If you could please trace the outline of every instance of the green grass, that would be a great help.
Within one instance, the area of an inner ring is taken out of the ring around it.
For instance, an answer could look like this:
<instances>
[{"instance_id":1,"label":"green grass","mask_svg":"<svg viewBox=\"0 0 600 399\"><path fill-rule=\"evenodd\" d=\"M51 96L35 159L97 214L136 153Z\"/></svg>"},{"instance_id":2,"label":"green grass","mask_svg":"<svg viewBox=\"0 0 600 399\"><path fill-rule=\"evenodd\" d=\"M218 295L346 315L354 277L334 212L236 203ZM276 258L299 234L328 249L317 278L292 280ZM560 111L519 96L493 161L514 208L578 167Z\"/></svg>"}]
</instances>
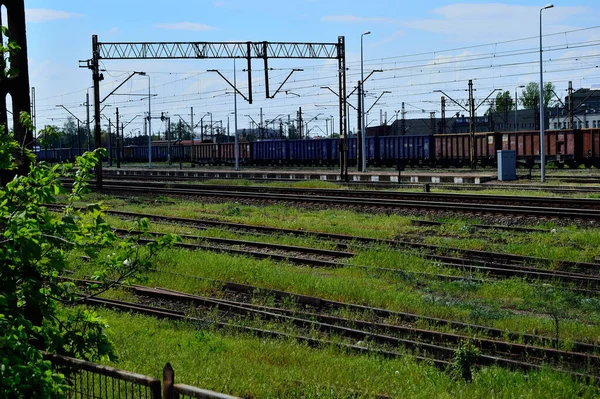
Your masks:
<instances>
[{"instance_id":1,"label":"green grass","mask_svg":"<svg viewBox=\"0 0 600 399\"><path fill-rule=\"evenodd\" d=\"M176 199L165 202L162 198L144 200L133 204L121 199L109 198L106 202L111 208L142 213L154 213L171 216L201 219L208 219L264 226L322 232L383 239L406 239L438 245L467 249L514 253L523 255L570 261L589 262L600 254L600 234L597 228L583 229L572 226L556 226L550 223L541 224L541 228L557 230L556 232L522 233L511 231L482 231L469 226L480 221L456 218L440 220L451 223L440 227L422 227L411 225L412 217L396 215L371 214L345 210L316 210L293 208L277 205L263 207L230 202L211 204Z\"/></svg>"},{"instance_id":2,"label":"green grass","mask_svg":"<svg viewBox=\"0 0 600 399\"><path fill-rule=\"evenodd\" d=\"M350 267L332 270L314 269L278 263L268 260L259 260L200 251L191 252L177 249L162 251L155 263L159 272L149 273L148 279L144 284L197 294L212 295L220 290L219 284L214 285L214 280L229 281L261 287L320 297L327 299L414 313L429 316L482 324L506 330L530 333L534 332L551 337L555 327L550 317L530 307L536 291L529 285L519 280L501 281L488 284L474 284L467 282L442 282L410 275L404 276L393 273L382 273ZM561 322L561 332L560 337L562 341L585 341L600 335L600 310L584 301L572 308ZM385 265L402 270L405 266L402 262L394 263L399 259L404 259L404 263L414 262L417 268L422 259L390 255L389 259L375 262L377 266ZM82 264L81 277L91 273L90 265ZM365 264L373 263L365 254ZM424 267L435 268L430 265L423 263Z\"/></svg>"},{"instance_id":3,"label":"green grass","mask_svg":"<svg viewBox=\"0 0 600 399\"><path fill-rule=\"evenodd\" d=\"M596 397L599 393L596 387L576 382L567 376L547 370L525 374L496 368L488 368L475 372L473 383L466 383L432 366L414 361L410 356L394 359L348 353L335 347L310 348L303 344L284 339L262 339L252 335L213 330L179 322L161 321L148 317L120 313L103 309L97 310L111 325L110 335L117 348L119 361L111 366L160 378L164 365L169 361L174 368L177 382L244 397L279 398L320 398L373 397L379 393L390 397L443 398L467 397L472 398L532 398L551 397L555 398Z\"/></svg>"},{"instance_id":4,"label":"green grass","mask_svg":"<svg viewBox=\"0 0 600 399\"><path fill-rule=\"evenodd\" d=\"M526 374L489 367L477 373L473 383L467 384L425 364L415 362L409 357L393 360L347 353L333 347L313 348L283 339L260 339L254 336L213 330L205 323L194 326L101 310L112 326L112 336L118 348L121 361L117 367L158 377L166 361L173 363L178 381L236 395L258 397L348 397L352 389L371 397L380 392L393 397L596 397L599 393L594 388L579 384L564 376L547 371ZM265 293L269 288L334 300L491 326L505 330L553 336L554 324L546 309L540 307L537 298L539 286L513 279L481 284L465 280L448 282L404 272L469 275L424 259L418 251L396 251L384 246L366 249L353 246L358 255L345 261L350 264L369 266L367 270L349 266L333 270L311 268L246 257L177 249L162 250L155 262L157 271L149 273L145 285L162 287L195 294L215 296L224 295L218 280L254 285L265 289L251 299L256 303L273 304L273 298ZM213 204L161 197L140 199L135 201L92 194L87 200L105 199L110 208L128 211L213 220L386 239L399 239L460 248L489 250L550 258L556 260L545 267L556 267L561 259L590 261L600 253L600 230L558 226L545 222L538 227L557 231L525 234L509 231L474 229L477 219L448 218L442 227L422 227L411 225L411 217L339 210L299 209L280 205L254 206L231 202ZM560 341L565 349L574 341L596 342L600 334L600 303L597 298L574 297L570 307L560 317ZM333 244L309 236L305 237L241 234L218 228L200 230L190 227L153 223L150 230L330 249ZM233 321L287 330L288 326L234 316ZM71 258L81 277L91 274L92 266L80 261L73 252ZM354 311L340 309L335 313L350 318L369 318ZM106 296L132 300L132 295L120 290L113 290ZM113 226L126 227L131 223L108 217ZM450 330L417 322L415 326L443 331ZM374 268L390 268L400 272L384 273ZM307 186L324 182L306 181Z\"/></svg>"}]
</instances>

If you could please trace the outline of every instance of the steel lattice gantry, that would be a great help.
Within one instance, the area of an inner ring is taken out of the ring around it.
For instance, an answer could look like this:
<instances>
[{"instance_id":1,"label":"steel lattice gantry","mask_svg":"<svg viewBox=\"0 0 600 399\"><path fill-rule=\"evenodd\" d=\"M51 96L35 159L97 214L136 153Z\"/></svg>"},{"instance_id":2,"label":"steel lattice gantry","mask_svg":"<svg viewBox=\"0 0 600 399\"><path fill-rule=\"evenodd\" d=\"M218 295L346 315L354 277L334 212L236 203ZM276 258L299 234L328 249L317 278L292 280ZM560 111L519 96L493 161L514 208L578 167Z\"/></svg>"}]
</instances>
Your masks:
<instances>
[{"instance_id":1,"label":"steel lattice gantry","mask_svg":"<svg viewBox=\"0 0 600 399\"><path fill-rule=\"evenodd\" d=\"M132 43L108 43L98 43L99 58L104 59L194 59L239 58L255 59L272 58L296 58L327 59L338 58L338 49L339 43L293 43L271 42L190 42Z\"/></svg>"},{"instance_id":2,"label":"steel lattice gantry","mask_svg":"<svg viewBox=\"0 0 600 399\"><path fill-rule=\"evenodd\" d=\"M266 97L269 98L268 59L338 59L339 93L340 151L341 177L347 180L347 123L346 88L345 38L339 35L337 43L253 42L117 42L99 42L97 35L92 35L92 59L87 60L87 67L92 70L94 86L95 140L96 149L101 147L100 122L100 103L99 84L102 79L99 69L99 60L148 59L247 59L247 66L249 91L247 101L252 104L252 72L251 63L253 59L262 59L264 62ZM97 172L98 186L102 186L101 167Z\"/></svg>"}]
</instances>

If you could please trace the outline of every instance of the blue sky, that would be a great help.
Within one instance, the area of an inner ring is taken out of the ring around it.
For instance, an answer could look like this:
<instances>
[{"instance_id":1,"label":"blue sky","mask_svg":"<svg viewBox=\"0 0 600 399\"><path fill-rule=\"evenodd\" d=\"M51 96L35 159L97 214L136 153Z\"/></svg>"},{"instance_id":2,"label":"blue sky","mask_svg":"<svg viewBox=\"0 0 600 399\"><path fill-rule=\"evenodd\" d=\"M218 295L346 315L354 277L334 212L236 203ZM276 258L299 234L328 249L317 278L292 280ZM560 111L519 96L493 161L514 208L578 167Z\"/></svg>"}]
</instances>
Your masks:
<instances>
[{"instance_id":1,"label":"blue sky","mask_svg":"<svg viewBox=\"0 0 600 399\"><path fill-rule=\"evenodd\" d=\"M393 1L243 1L239 0L201 1L172 0L168 2L131 0L127 1L26 0L31 85L36 87L38 125L49 123L61 126L68 114L55 106L62 103L83 119L86 88L92 84L89 70L78 68L78 61L91 57L91 34L98 34L100 42L121 41L245 41L336 42L338 36L345 36L350 91L360 77L360 34L366 31L373 32L364 38L365 74L374 69L383 69L366 83L368 108L383 92L387 91L371 111L368 121L371 126L379 123L382 116L390 120L405 101L409 118L427 116L432 111L439 112L439 94L433 90L442 90L458 100L465 98L468 79L474 79L477 98L481 100L497 87L514 92L516 86L538 80L539 10L545 4L529 1L494 3L456 3L440 1L403 2ZM194 60L190 61L107 61L102 65L106 70L101 92L106 94L134 70L145 70L151 75L153 113L179 114L188 119L192 106L197 119L209 111L224 124L233 109L233 97L222 80L206 69L218 69L232 80L234 66L231 60ZM575 1L555 3L555 8L544 11L544 37L545 80L554 82L561 97L570 79L577 88L600 84L600 9L598 1ZM239 101L240 128L249 126L249 114L256 122L262 107L265 119L291 115L292 120L301 106L305 120L316 116L314 134L325 130L326 117L337 120L336 97L320 86L337 87L335 63L313 60L271 61L270 87L278 87L292 68L304 68L288 81L284 89L300 96L279 94L274 100L264 100L264 75L261 62L255 61L253 80L255 103L251 105ZM114 96L104 114L113 119L116 106L128 120L148 109L136 96ZM120 94L138 94L147 91L148 80L137 76L119 90ZM238 82L243 91L247 84L243 66L237 65ZM129 126L141 129L141 116ZM449 103L448 113L461 109ZM355 128L356 117L351 115L351 128Z\"/></svg>"}]
</instances>

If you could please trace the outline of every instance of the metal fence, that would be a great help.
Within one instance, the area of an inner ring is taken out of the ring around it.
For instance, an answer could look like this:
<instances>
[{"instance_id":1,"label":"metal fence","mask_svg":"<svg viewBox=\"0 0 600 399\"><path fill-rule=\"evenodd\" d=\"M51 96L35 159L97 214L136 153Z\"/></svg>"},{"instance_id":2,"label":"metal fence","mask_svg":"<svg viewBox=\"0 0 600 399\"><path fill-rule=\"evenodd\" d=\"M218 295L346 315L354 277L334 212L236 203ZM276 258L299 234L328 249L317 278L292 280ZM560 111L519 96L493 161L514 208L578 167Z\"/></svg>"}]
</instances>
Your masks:
<instances>
[{"instance_id":1,"label":"metal fence","mask_svg":"<svg viewBox=\"0 0 600 399\"><path fill-rule=\"evenodd\" d=\"M206 390L199 388L183 384L175 384L175 374L173 369L169 363L167 363L163 370L163 399L184 399L188 397L190 398L203 399L240 399L238 398L224 394Z\"/></svg>"},{"instance_id":2,"label":"metal fence","mask_svg":"<svg viewBox=\"0 0 600 399\"><path fill-rule=\"evenodd\" d=\"M183 384L175 384L173 367L167 363L163 370L163 381L147 376L64 356L47 354L46 358L51 361L55 369L67 376L67 384L70 388L67 392L67 397L77 399L170 399L198 398L205 399L236 399L235 397Z\"/></svg>"}]
</instances>

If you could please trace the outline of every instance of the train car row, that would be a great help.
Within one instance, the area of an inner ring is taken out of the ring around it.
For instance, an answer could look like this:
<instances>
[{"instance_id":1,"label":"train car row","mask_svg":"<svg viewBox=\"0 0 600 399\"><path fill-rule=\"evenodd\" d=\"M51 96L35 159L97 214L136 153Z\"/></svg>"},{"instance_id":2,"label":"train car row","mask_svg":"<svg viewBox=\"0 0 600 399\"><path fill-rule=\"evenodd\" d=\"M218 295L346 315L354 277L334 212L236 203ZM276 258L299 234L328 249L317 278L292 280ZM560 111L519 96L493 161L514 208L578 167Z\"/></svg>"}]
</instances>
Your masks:
<instances>
[{"instance_id":1,"label":"train car row","mask_svg":"<svg viewBox=\"0 0 600 399\"><path fill-rule=\"evenodd\" d=\"M410 166L458 166L470 164L471 136L467 132L457 134L406 136L380 136L367 138L367 164L377 166L395 166L399 164ZM269 140L239 143L239 160L242 165L285 165L296 166L339 165L340 138L311 140ZM586 166L600 166L600 129L583 129L579 130L550 130L545 133L545 147L546 161L555 163L560 167L566 165L574 167L582 164ZM475 134L474 160L481 165L495 165L498 150L515 150L518 163L532 165L540 161L540 145L539 131L520 131L516 132L492 132ZM235 143L202 143L190 140L170 145L164 141L155 141L151 149L152 160L158 162L181 160L201 165L226 165L235 163ZM125 162L148 162L148 146L128 146L121 149L121 159ZM38 159L59 162L73 159L77 151L65 148L41 150L38 154ZM348 140L348 163L355 164L357 160L357 138L353 137Z\"/></svg>"}]
</instances>

